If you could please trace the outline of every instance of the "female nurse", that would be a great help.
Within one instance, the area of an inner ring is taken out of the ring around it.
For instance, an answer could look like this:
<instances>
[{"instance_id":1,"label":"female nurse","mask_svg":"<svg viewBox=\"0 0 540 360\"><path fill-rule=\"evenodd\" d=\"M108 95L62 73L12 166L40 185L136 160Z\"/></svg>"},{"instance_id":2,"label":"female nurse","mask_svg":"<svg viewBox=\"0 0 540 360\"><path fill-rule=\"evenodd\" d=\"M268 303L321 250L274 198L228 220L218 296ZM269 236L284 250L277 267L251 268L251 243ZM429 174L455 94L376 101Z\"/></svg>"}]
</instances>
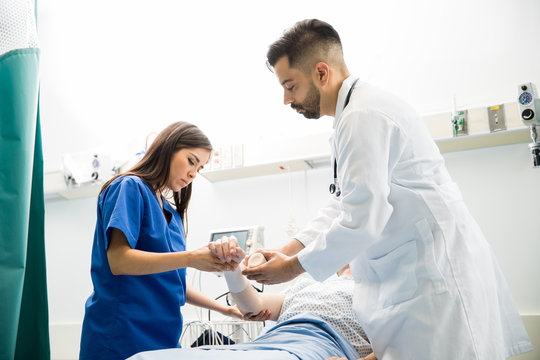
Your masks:
<instances>
[{"instance_id":1,"label":"female nurse","mask_svg":"<svg viewBox=\"0 0 540 360\"><path fill-rule=\"evenodd\" d=\"M102 187L98 200L96 224L92 251L91 274L94 290L86 302L79 359L124 359L140 351L177 347L183 324L181 310L185 302L241 318L240 312L236 308L224 306L186 285L186 266L205 271L221 271L234 269L237 264L220 261L206 246L192 251L186 251L185 222L192 189L192 182L198 172L209 160L212 148L208 138L194 125L184 122L178 122L170 125L159 134L143 157L132 169L113 178Z\"/></svg>"}]
</instances>

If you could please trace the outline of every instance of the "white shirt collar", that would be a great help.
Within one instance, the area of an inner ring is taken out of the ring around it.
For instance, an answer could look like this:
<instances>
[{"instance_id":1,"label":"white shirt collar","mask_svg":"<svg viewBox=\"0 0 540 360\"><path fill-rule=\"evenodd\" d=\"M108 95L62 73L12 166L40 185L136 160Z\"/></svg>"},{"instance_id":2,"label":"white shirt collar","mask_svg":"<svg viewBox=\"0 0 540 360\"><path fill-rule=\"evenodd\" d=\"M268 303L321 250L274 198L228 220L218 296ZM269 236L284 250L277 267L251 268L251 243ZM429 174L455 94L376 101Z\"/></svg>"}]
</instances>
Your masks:
<instances>
[{"instance_id":1,"label":"white shirt collar","mask_svg":"<svg viewBox=\"0 0 540 360\"><path fill-rule=\"evenodd\" d=\"M337 125L339 119L343 111L344 107L345 100L350 89L353 84L358 78L351 75L346 78L343 82L338 94L338 99L337 101L335 115L333 125L334 130Z\"/></svg>"}]
</instances>

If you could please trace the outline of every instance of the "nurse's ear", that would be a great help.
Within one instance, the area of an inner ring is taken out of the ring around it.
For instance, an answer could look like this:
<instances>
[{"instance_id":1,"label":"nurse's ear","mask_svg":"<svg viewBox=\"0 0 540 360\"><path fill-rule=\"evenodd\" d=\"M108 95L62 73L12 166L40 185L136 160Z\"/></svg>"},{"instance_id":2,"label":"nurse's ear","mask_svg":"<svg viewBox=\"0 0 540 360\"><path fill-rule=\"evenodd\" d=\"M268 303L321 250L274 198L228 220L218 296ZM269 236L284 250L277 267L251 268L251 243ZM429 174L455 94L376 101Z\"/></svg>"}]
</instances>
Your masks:
<instances>
[{"instance_id":1,"label":"nurse's ear","mask_svg":"<svg viewBox=\"0 0 540 360\"><path fill-rule=\"evenodd\" d=\"M330 70L329 65L323 62L319 62L315 64L314 73L314 81L318 86L323 87L327 85L329 81Z\"/></svg>"}]
</instances>

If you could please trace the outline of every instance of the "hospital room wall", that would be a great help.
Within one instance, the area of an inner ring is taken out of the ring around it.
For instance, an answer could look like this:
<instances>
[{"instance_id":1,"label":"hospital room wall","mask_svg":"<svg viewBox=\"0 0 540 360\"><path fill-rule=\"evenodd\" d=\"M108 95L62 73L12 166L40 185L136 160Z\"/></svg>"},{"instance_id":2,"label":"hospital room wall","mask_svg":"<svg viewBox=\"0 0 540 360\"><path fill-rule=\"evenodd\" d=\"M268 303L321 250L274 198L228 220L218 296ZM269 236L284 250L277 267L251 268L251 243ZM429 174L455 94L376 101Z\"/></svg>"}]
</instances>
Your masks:
<instances>
[{"instance_id":1,"label":"hospital room wall","mask_svg":"<svg viewBox=\"0 0 540 360\"><path fill-rule=\"evenodd\" d=\"M540 197L540 171L531 167L527 144L516 144L474 150L449 153L444 154L445 160L451 174L460 187L470 211L480 225L493 248L510 286L522 314L540 314L540 286L530 280L540 275L540 265L535 256L540 249L540 227L535 223L537 202ZM190 217L190 235L194 241L208 241L208 229L256 224L265 226L266 247L273 248L278 247L287 241L291 227L301 228L327 200L331 175L330 167L302 172L213 183L199 179ZM213 276L203 276L205 289L218 289L222 280ZM204 214L202 218L196 214Z\"/></svg>"},{"instance_id":2,"label":"hospital room wall","mask_svg":"<svg viewBox=\"0 0 540 360\"><path fill-rule=\"evenodd\" d=\"M540 197L540 171L531 168L526 143L444 154L449 171L462 190L466 202L492 245L522 315L540 314L540 289L538 285L540 242L539 227L535 221L538 201ZM210 229L242 225L258 224L265 226L265 246L271 248L278 247L287 241L291 220L299 227L303 226L327 199L327 190L331 175L329 167L306 171L212 183L201 177L196 180L189 215L188 247L194 249L207 243ZM84 309L84 302L92 290L90 278L90 254L96 215L96 199L88 198L75 200L50 199L46 203L46 230L47 268L51 331L51 345L58 358L67 358L77 350ZM202 290L210 296L219 296L225 289L224 280L212 274L201 274ZM186 305L183 312L186 320L207 319L207 312L198 312ZM188 281L198 287L200 278L197 272L189 270ZM267 287L266 291L280 291L285 285ZM223 319L220 315L213 313L212 320Z\"/></svg>"},{"instance_id":3,"label":"hospital room wall","mask_svg":"<svg viewBox=\"0 0 540 360\"><path fill-rule=\"evenodd\" d=\"M283 95L274 75L265 67L265 55L269 45L287 28L300 19L315 17L328 21L340 32L348 67L352 74L402 97L423 115L452 111L454 97L458 108L475 108L516 101L518 84L531 81L540 86L540 43L537 38L540 33L540 2L536 0L461 0L367 1L341 0L329 7L326 0L278 1L267 7L251 0L184 2L173 0L155 0L150 7L146 1L92 1L48 0L39 3L38 11L41 52L41 104L46 172L60 170L63 154L95 150L109 151L119 158L144 150L144 140L149 133L158 131L173 121L188 120L195 122L209 135L215 145L314 134L329 130L330 121L304 121L282 104Z\"/></svg>"},{"instance_id":4,"label":"hospital room wall","mask_svg":"<svg viewBox=\"0 0 540 360\"><path fill-rule=\"evenodd\" d=\"M92 1L52 0L39 3L38 12L41 49L41 109L45 171L59 171L63 154L101 147L116 149L140 150L148 133L158 131L172 121L188 120L199 124L215 144L265 138L290 138L300 134L327 131L331 125L329 119L308 122L280 103L282 94L272 74L263 65L267 47L283 30L301 18L315 17L332 22L341 33L350 72L403 97L422 114L450 112L454 95L459 107L479 107L515 101L517 84L528 80L540 85L540 42L530 37L540 35L539 0L476 0L436 1L430 0L370 2L346 1L329 8L326 0L279 1L267 8L252 0L191 2L189 6L175 0L156 0L150 8L146 2L96 0ZM540 191L540 171L532 169L526 143L444 154L449 170L463 192L467 204L492 245L522 314L540 314L539 262L540 238L536 212ZM265 226L266 247L277 247L287 240L286 231L292 219L300 228L325 201L331 176L330 168L212 183L198 177L189 216L189 248L204 245L212 228L257 224ZM46 243L52 359L76 359L85 300L91 292L90 255L96 215L96 198L65 200L50 197L46 202ZM202 274L203 290L214 296L223 293L224 283L214 275ZM197 319L198 313L186 306L186 320ZM189 281L198 286L198 274L190 270ZM185 56L185 48L198 56Z\"/></svg>"}]
</instances>

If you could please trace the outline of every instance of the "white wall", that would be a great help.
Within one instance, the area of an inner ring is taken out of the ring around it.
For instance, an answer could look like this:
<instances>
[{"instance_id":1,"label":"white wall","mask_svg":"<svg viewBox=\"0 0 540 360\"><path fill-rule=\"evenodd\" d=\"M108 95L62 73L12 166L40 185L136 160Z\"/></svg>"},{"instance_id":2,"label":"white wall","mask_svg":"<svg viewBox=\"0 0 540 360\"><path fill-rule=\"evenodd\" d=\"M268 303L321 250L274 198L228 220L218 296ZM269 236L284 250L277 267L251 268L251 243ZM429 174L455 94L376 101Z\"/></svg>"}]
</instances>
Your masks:
<instances>
[{"instance_id":1,"label":"white wall","mask_svg":"<svg viewBox=\"0 0 540 360\"><path fill-rule=\"evenodd\" d=\"M118 153L128 152L132 154L144 147L145 136L176 120L186 120L198 123L215 142L242 142L246 133L253 137L289 137L296 134L317 133L328 128L326 122L304 120L282 104L282 93L274 76L265 66L266 49L283 31L301 19L315 17L328 21L340 32L350 72L402 96L423 114L450 111L454 94L458 106L475 107L516 101L518 83L532 81L540 85L540 70L537 60L540 56L540 20L540 2L536 0L397 0L375 1L335 0L331 5L325 0L295 1L279 0L263 3L248 0L238 1L114 0L46 0L38 3L38 23L41 46L41 102L46 170L54 171L60 167L61 154L97 147L113 148Z\"/></svg>"},{"instance_id":2,"label":"white wall","mask_svg":"<svg viewBox=\"0 0 540 360\"><path fill-rule=\"evenodd\" d=\"M526 143L459 152L448 153L444 156L450 172L460 187L472 213L484 231L496 254L521 314L540 314L540 290L538 279L540 264L537 259L540 252L539 229L534 215L540 198L540 170L531 168ZM196 179L189 215L188 247L193 249L203 245L208 239L210 229L228 227L232 225L261 224L265 226L266 247L276 248L287 240L286 231L291 218L301 227L326 200L331 174L329 168L301 172L214 183L210 183L202 177ZM47 263L52 349L58 354L77 352L80 327L84 313L84 303L92 289L89 275L91 246L95 219L95 199L46 201L46 227ZM202 290L213 297L225 292L224 280L212 274L201 274ZM201 315L189 306L183 311L186 321L198 319ZM198 286L198 275L193 278L194 271L188 270L188 281ZM267 291L280 291L285 285L267 287ZM206 319L205 311L201 318Z\"/></svg>"},{"instance_id":3,"label":"white wall","mask_svg":"<svg viewBox=\"0 0 540 360\"><path fill-rule=\"evenodd\" d=\"M453 178L459 185L469 209L481 227L494 250L521 314L540 314L540 263L537 258L540 248L540 228L537 221L537 202L540 197L540 171L531 167L527 144L516 144L482 149L444 154L445 161Z\"/></svg>"},{"instance_id":4,"label":"white wall","mask_svg":"<svg viewBox=\"0 0 540 360\"><path fill-rule=\"evenodd\" d=\"M41 114L46 172L60 169L61 154L97 148L109 149L119 156L128 156L143 148L147 133L160 130L171 121L186 120L197 123L215 143L241 142L246 138L283 138L329 130L331 120L307 121L281 105L281 89L264 64L267 46L297 20L315 16L332 23L341 34L350 71L403 97L424 114L451 110L453 95L459 106L476 107L515 101L517 84L530 80L540 86L540 41L530 36L540 34L539 0L373 1L321 1L276 1L263 5L255 1L117 1L47 0L39 3L38 12L41 47ZM522 314L540 314L539 262L540 244L535 212L540 194L540 171L531 168L526 143L492 148L445 154L448 168L462 190L467 203L492 244ZM276 247L286 241L285 231L291 216L300 228L326 199L331 169L214 183L197 178L189 218L189 248L203 245L211 228L250 224L264 224L267 247ZM78 349L78 329L84 313L84 302L92 290L89 272L96 199L67 200L49 199L46 203L47 266L53 358L70 358ZM221 279L204 274L205 292ZM186 317L191 320L198 315L186 308Z\"/></svg>"}]
</instances>

